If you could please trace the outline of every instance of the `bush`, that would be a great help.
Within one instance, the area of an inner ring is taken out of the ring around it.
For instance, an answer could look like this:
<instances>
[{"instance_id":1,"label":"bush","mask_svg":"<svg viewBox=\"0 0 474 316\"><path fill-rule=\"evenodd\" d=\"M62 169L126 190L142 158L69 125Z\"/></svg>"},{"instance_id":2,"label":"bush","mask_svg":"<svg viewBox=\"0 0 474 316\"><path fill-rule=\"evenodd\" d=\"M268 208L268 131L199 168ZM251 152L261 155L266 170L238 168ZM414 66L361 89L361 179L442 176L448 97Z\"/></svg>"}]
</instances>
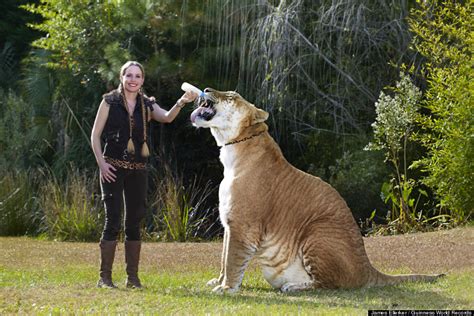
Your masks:
<instances>
[{"instance_id":1,"label":"bush","mask_svg":"<svg viewBox=\"0 0 474 316\"><path fill-rule=\"evenodd\" d=\"M103 226L104 214L101 200L95 192L97 176L91 176L74 168L70 168L66 179L63 183L49 171L45 176L45 182L42 186L40 200L40 205L44 215L42 232L50 238L59 240L78 241L98 241Z\"/></svg>"},{"instance_id":2,"label":"bush","mask_svg":"<svg viewBox=\"0 0 474 316\"><path fill-rule=\"evenodd\" d=\"M374 210L377 210L376 219L386 218L387 208L380 196L380 188L388 175L389 171L387 167L383 162L383 155L379 152L370 152L362 150L352 152L346 152L340 159L336 160L336 165L330 167L330 171L331 175L329 180L330 184L334 186L346 201L352 212L355 218L359 223L364 221L369 218Z\"/></svg>"},{"instance_id":3,"label":"bush","mask_svg":"<svg viewBox=\"0 0 474 316\"><path fill-rule=\"evenodd\" d=\"M466 221L474 210L474 132L473 67L473 50L472 31L473 19L472 4L468 1L459 3L452 1L430 2L421 2L421 7L412 12L410 23L411 29L416 35L414 41L416 48L426 60L425 69L428 85L425 98L423 102L424 112L418 120L422 130L417 139L427 148L428 154L416 163L428 174L422 181L434 190L440 200L441 212L448 215L453 222L460 223Z\"/></svg>"},{"instance_id":4,"label":"bush","mask_svg":"<svg viewBox=\"0 0 474 316\"><path fill-rule=\"evenodd\" d=\"M6 170L19 168L26 170L37 160L45 143L42 141L43 133L36 121L32 110L28 103L11 90L7 91L0 90L0 166Z\"/></svg>"},{"instance_id":5,"label":"bush","mask_svg":"<svg viewBox=\"0 0 474 316\"><path fill-rule=\"evenodd\" d=\"M38 231L38 219L39 221L37 200L34 194L38 187L32 171L2 171L0 174L1 179L0 182L0 235L4 236L25 235L35 235Z\"/></svg>"},{"instance_id":6,"label":"bush","mask_svg":"<svg viewBox=\"0 0 474 316\"><path fill-rule=\"evenodd\" d=\"M213 235L217 221L212 221L215 209L206 205L207 200L211 194L215 190L209 181L202 185L196 176L186 185L183 176L179 176L172 172L170 168L165 165L162 176L158 172L154 172L155 191L152 197L152 207L158 211L153 216L153 226L152 238L165 241L177 241L182 242L204 238L208 238Z\"/></svg>"},{"instance_id":7,"label":"bush","mask_svg":"<svg viewBox=\"0 0 474 316\"><path fill-rule=\"evenodd\" d=\"M417 181L409 173L411 162L409 158L409 146L416 128L415 121L418 114L420 100L422 95L420 90L414 85L408 75L402 72L395 88L391 88L394 92L393 96L381 92L378 100L375 105L377 114L376 121L372 124L374 131L374 140L365 148L369 150L379 150L384 152L386 160L390 165L393 171L393 177L382 185L382 196L386 203L390 203L390 212L388 218L391 231L400 232L405 232L422 229L422 213L427 214L426 210L418 210L420 198L428 194L420 188Z\"/></svg>"}]
</instances>

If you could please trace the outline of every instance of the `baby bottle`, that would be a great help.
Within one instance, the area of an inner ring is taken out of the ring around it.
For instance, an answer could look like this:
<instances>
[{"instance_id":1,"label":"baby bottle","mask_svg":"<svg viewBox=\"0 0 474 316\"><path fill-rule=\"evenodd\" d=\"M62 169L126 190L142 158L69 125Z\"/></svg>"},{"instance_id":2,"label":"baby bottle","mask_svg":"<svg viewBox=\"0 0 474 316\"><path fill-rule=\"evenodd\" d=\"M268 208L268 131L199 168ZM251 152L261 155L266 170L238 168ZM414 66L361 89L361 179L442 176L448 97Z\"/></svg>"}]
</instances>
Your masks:
<instances>
[{"instance_id":1,"label":"baby bottle","mask_svg":"<svg viewBox=\"0 0 474 316\"><path fill-rule=\"evenodd\" d=\"M203 91L196 87L186 82L183 82L182 86L181 84L181 89L186 92L193 92L197 94L198 94L199 97L205 97L205 93Z\"/></svg>"}]
</instances>

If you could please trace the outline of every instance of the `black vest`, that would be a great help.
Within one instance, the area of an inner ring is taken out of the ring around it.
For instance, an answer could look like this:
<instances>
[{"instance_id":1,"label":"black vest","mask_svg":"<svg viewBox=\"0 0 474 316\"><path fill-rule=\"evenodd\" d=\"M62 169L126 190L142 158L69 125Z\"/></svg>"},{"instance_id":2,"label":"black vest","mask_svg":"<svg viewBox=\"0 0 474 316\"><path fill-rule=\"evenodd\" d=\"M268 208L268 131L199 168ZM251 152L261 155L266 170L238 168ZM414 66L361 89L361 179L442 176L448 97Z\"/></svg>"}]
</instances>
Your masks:
<instances>
[{"instance_id":1,"label":"black vest","mask_svg":"<svg viewBox=\"0 0 474 316\"><path fill-rule=\"evenodd\" d=\"M113 91L102 96L109 106L109 112L102 136L105 143L103 156L126 162L134 162L143 163L147 162L147 158L141 156L141 149L144 141L143 128L143 119L141 101L140 95L137 95L136 105L132 117L132 138L135 149L135 154L130 154L127 150L127 145L130 135L129 115L124 103L123 98L117 90ZM152 105L155 103L145 96L144 101L147 114L153 111ZM147 132L149 133L149 124L147 121Z\"/></svg>"}]
</instances>

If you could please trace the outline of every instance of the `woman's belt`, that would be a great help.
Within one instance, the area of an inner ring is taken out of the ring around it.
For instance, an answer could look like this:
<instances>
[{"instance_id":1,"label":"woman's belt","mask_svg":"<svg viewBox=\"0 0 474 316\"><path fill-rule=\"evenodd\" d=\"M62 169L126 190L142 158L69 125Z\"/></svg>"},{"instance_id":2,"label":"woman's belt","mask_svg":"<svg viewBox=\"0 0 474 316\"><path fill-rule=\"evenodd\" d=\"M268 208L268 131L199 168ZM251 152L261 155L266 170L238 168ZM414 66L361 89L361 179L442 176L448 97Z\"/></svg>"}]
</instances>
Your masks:
<instances>
[{"instance_id":1,"label":"woman's belt","mask_svg":"<svg viewBox=\"0 0 474 316\"><path fill-rule=\"evenodd\" d=\"M146 169L146 163L142 162L135 162L125 161L105 156L104 157L105 161L115 167L121 168L125 169L138 170Z\"/></svg>"}]
</instances>

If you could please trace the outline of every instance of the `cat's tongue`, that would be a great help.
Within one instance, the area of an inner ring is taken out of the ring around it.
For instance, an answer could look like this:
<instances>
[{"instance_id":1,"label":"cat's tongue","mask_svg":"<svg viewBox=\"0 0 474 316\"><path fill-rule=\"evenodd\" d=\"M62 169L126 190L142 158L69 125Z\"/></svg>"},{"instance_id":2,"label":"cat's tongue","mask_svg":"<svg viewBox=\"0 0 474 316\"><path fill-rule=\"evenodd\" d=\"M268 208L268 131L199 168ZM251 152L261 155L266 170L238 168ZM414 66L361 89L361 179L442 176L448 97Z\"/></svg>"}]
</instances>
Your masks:
<instances>
[{"instance_id":1,"label":"cat's tongue","mask_svg":"<svg viewBox=\"0 0 474 316\"><path fill-rule=\"evenodd\" d=\"M203 107L198 107L198 108L194 110L191 114L190 119L192 123L194 123L196 118L200 113L204 112L205 108Z\"/></svg>"},{"instance_id":2,"label":"cat's tongue","mask_svg":"<svg viewBox=\"0 0 474 316\"><path fill-rule=\"evenodd\" d=\"M190 118L192 123L194 123L196 119L196 117L200 116L202 118L206 120L210 120L214 115L215 114L214 110L208 107L198 107L198 108L194 110L191 114Z\"/></svg>"}]
</instances>

